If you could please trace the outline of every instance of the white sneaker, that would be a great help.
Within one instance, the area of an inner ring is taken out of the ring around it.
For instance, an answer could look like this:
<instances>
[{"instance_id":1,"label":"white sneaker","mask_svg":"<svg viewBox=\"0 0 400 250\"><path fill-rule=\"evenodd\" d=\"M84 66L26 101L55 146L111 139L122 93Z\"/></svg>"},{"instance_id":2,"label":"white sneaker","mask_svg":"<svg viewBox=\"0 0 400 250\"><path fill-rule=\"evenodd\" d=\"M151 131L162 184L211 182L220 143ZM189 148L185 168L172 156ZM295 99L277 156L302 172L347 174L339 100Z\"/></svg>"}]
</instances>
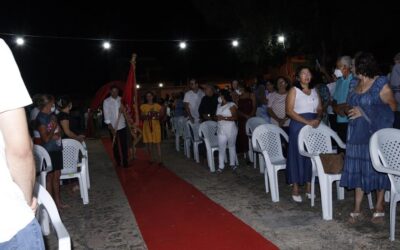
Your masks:
<instances>
[{"instance_id":1,"label":"white sneaker","mask_svg":"<svg viewBox=\"0 0 400 250\"><path fill-rule=\"evenodd\" d=\"M300 203L302 202L302 197L299 195L292 195L292 198L295 202Z\"/></svg>"}]
</instances>

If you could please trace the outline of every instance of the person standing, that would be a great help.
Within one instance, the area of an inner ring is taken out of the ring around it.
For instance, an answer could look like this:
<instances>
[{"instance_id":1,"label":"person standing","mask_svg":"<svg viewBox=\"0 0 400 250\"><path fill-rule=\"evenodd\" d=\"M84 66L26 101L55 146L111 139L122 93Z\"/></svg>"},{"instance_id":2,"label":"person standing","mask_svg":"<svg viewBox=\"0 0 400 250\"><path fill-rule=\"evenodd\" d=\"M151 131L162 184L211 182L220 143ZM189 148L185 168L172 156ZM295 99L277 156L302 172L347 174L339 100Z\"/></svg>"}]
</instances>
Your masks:
<instances>
[{"instance_id":1,"label":"person standing","mask_svg":"<svg viewBox=\"0 0 400 250\"><path fill-rule=\"evenodd\" d=\"M395 55L394 59L394 63L395 63L392 69L390 76L390 87L391 87L395 97L395 99L397 103L397 110L395 114L394 128L400 129L400 53L399 53Z\"/></svg>"},{"instance_id":2,"label":"person standing","mask_svg":"<svg viewBox=\"0 0 400 250\"><path fill-rule=\"evenodd\" d=\"M0 249L22 249L43 250L45 249L40 226L34 216L37 206L37 200L33 196L33 188L35 180L35 163L32 151L32 146L31 139L29 135L27 122L24 107L32 103L11 51L3 40L0 38L0 199L1 203L0 210Z\"/></svg>"},{"instance_id":3,"label":"person standing","mask_svg":"<svg viewBox=\"0 0 400 250\"><path fill-rule=\"evenodd\" d=\"M202 121L213 120L215 117L216 112L218 103L218 97L215 93L215 90L213 86L206 84L204 90L205 88L205 95L201 100L198 111L200 116L200 120Z\"/></svg>"},{"instance_id":4,"label":"person standing","mask_svg":"<svg viewBox=\"0 0 400 250\"><path fill-rule=\"evenodd\" d=\"M322 116L322 107L320 99L316 90L311 84L312 76L311 70L307 67L304 66L299 68L296 74L297 81L294 87L290 88L286 101L286 113L291 119L289 126L289 138L288 155L286 172L287 182L293 185L292 190L292 199L296 202L302 202L302 198L299 191L299 186L306 184L306 194L307 198L311 198L310 190L311 191L312 166L310 158L300 155L298 148L298 136L300 131L305 125L309 125L315 128L319 126Z\"/></svg>"},{"instance_id":5,"label":"person standing","mask_svg":"<svg viewBox=\"0 0 400 250\"><path fill-rule=\"evenodd\" d=\"M236 105L233 101L230 92L227 90L220 90L220 96L218 101L219 103L217 109L216 115L218 123L218 128L217 132L218 138L219 165L217 173L222 173L224 169L225 165L225 158L227 144L229 151L229 162L230 166L234 171L237 167L236 158L236 139L238 131L236 124L237 116L237 109Z\"/></svg>"},{"instance_id":6,"label":"person standing","mask_svg":"<svg viewBox=\"0 0 400 250\"><path fill-rule=\"evenodd\" d=\"M247 120L255 115L256 111L256 99L254 94L248 86L244 87L240 85L239 90L241 94L239 96L237 101L238 127L238 133L236 143L236 147L237 153L242 154L248 154L249 148L248 137L246 131L246 124Z\"/></svg>"},{"instance_id":7,"label":"person standing","mask_svg":"<svg viewBox=\"0 0 400 250\"><path fill-rule=\"evenodd\" d=\"M119 95L119 90L117 86L112 86L110 93L110 97L106 98L103 103L103 109L104 121L108 128L113 142L113 153L117 166L121 166L121 162L123 167L128 167L128 157L127 134L126 121L124 117L123 110L124 108L121 104L121 98ZM120 153L119 147L122 151ZM113 140L115 136L115 141Z\"/></svg>"},{"instance_id":8,"label":"person standing","mask_svg":"<svg viewBox=\"0 0 400 250\"><path fill-rule=\"evenodd\" d=\"M268 97L268 112L271 118L271 123L276 125L280 127L288 134L288 128L290 121L289 117L286 114L286 100L288 92L289 84L288 80L283 77L278 77L276 83L276 87L278 91L271 93Z\"/></svg>"},{"instance_id":9,"label":"person standing","mask_svg":"<svg viewBox=\"0 0 400 250\"><path fill-rule=\"evenodd\" d=\"M194 134L198 134L200 119L199 108L201 101L205 94L204 93L200 88L199 90L199 86L195 79L191 79L189 83L190 90L186 92L183 100L185 108L186 113L192 125L193 132ZM186 124L185 127L185 135L189 137L190 135L190 131L188 131Z\"/></svg>"},{"instance_id":10,"label":"person standing","mask_svg":"<svg viewBox=\"0 0 400 250\"><path fill-rule=\"evenodd\" d=\"M153 159L156 157L153 157L153 145L155 145L157 149L158 159L158 165L162 167L161 144L161 129L160 120L164 115L164 110L155 100L153 92L147 92L145 96L145 103L140 106L141 117L144 122L143 125L143 141L147 146L147 150L150 157L150 163L153 163Z\"/></svg>"},{"instance_id":11,"label":"person standing","mask_svg":"<svg viewBox=\"0 0 400 250\"><path fill-rule=\"evenodd\" d=\"M351 107L348 113L350 119L348 133L348 138L346 142L346 153L344 167L341 178L340 185L351 189L355 189L355 199L354 210L350 214L349 222L354 223L358 221L361 217L361 204L364 194L376 190L377 194L377 199L374 212L372 218L372 222L383 221L384 213L384 190L390 190L390 183L387 174L377 172L373 167L370 157L369 150L369 139L376 131L393 126L394 116L394 112L396 109L396 103L392 92L388 84L388 78L379 75L378 65L371 53L360 53L355 60L355 70L360 81L352 84L350 87L348 102Z\"/></svg>"},{"instance_id":12,"label":"person standing","mask_svg":"<svg viewBox=\"0 0 400 250\"><path fill-rule=\"evenodd\" d=\"M337 115L336 122L336 131L341 139L342 141L346 141L347 137L348 118L347 117L346 112L349 108L347 103L347 99L349 91L350 84L353 80L356 81L351 71L352 59L348 56L343 56L338 59L337 63L337 67L340 71L342 76L337 79L336 84L335 91L333 97L332 108L333 106L334 111Z\"/></svg>"}]
</instances>

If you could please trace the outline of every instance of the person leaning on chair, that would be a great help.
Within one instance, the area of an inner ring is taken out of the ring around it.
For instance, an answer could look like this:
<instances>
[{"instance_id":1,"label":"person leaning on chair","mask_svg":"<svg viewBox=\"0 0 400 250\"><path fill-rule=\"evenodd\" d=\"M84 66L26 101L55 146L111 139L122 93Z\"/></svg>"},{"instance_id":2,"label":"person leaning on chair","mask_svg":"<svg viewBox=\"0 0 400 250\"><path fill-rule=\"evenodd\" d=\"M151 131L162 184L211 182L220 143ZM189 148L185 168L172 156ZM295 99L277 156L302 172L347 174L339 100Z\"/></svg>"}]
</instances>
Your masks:
<instances>
[{"instance_id":1,"label":"person leaning on chair","mask_svg":"<svg viewBox=\"0 0 400 250\"><path fill-rule=\"evenodd\" d=\"M32 196L35 179L35 164L32 152L32 143L29 135L25 112L23 107L32 103L21 76L17 65L10 50L3 40L0 38L0 198L1 202L0 211L0 249L28 249L37 250L45 249L40 226L34 216L37 205L37 200Z\"/></svg>"},{"instance_id":2,"label":"person leaning on chair","mask_svg":"<svg viewBox=\"0 0 400 250\"><path fill-rule=\"evenodd\" d=\"M117 166L121 166L121 159L123 167L128 167L128 157L127 134L126 121L122 112L123 106L121 106L121 98L119 95L119 90L116 86L112 86L110 93L110 97L106 98L103 103L104 121L107 125L112 139L112 141L115 135L115 143L113 140L113 153ZM121 153L119 150L119 144L121 147Z\"/></svg>"}]
</instances>

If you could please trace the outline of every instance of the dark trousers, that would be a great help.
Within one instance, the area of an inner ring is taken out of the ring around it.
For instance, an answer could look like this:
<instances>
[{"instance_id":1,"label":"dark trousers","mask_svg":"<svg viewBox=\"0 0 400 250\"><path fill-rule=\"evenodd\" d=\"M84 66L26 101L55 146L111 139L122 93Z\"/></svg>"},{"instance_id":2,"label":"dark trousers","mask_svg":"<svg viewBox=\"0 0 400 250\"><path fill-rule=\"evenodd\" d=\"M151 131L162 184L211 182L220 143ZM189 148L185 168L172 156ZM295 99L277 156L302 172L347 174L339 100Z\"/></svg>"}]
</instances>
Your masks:
<instances>
[{"instance_id":1,"label":"dark trousers","mask_svg":"<svg viewBox=\"0 0 400 250\"><path fill-rule=\"evenodd\" d=\"M128 155L127 136L127 129L126 127L122 129L121 129L116 132L116 138L115 142L113 146L113 152L114 158L117 164L117 165L121 165L121 156L122 158L122 165L125 167L129 166L128 165ZM110 130L111 139L112 138L113 140L113 136Z\"/></svg>"},{"instance_id":2,"label":"dark trousers","mask_svg":"<svg viewBox=\"0 0 400 250\"><path fill-rule=\"evenodd\" d=\"M346 143L347 139L347 133L348 123L336 123L336 131L338 135L343 142L344 143ZM342 152L345 153L345 149L338 147L338 153Z\"/></svg>"}]
</instances>

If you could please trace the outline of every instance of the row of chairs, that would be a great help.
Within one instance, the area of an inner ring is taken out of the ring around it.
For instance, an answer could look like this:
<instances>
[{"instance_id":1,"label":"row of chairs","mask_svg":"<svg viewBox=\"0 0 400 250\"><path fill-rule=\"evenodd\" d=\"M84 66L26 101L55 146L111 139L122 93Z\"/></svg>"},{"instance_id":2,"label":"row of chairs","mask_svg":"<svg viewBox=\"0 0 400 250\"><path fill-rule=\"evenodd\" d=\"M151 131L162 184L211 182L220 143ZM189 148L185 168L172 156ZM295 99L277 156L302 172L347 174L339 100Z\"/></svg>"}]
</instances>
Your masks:
<instances>
[{"instance_id":1,"label":"row of chairs","mask_svg":"<svg viewBox=\"0 0 400 250\"><path fill-rule=\"evenodd\" d=\"M36 216L41 225L43 235L50 235L50 221L55 231L58 239L58 249L65 250L71 249L71 242L69 234L61 220L56 206L51 196L46 189L46 177L48 172L52 171L52 165L50 157L47 151L41 145L34 145L33 150L36 164L37 172L41 176L36 184L34 192L39 204L40 205ZM61 180L77 178L79 182L80 194L84 205L89 203L88 189L90 189L90 183L88 159L88 151L85 143L81 143L75 140L69 139L63 139L63 169L61 172Z\"/></svg>"},{"instance_id":2,"label":"row of chairs","mask_svg":"<svg viewBox=\"0 0 400 250\"><path fill-rule=\"evenodd\" d=\"M333 216L332 191L332 184L336 183L338 201L344 199L344 189L338 185L341 178L341 174L326 174L323 169L322 163L319 155L322 153L334 153L337 151L332 144L333 139L339 147L344 149L346 146L331 128L323 124L317 128L313 128L309 126L305 126L300 132L298 139L298 146L300 154L310 158L312 163L311 200L311 206L315 206L315 182L318 176L321 196L322 218L325 220L332 220ZM271 192L271 198L273 202L279 202L279 194L278 171L286 169L286 159L283 154L282 149L282 140L289 141L289 138L285 131L277 126L267 123L264 119L257 117L253 117L248 120L246 124L246 133L249 139L249 160L254 163L254 168L257 168L257 159L260 167L260 173L264 174L266 194ZM204 142L207 150L207 161L211 172L215 172L214 157L214 152L218 150L217 127L217 123L212 121L207 121L200 124L198 137L193 131L196 131L191 122L182 119L185 128L184 139L184 149L186 157L190 158L191 145L193 146L194 158L198 163L198 145ZM390 158L392 168L398 168L388 172L386 168L382 167L382 153L375 157L374 154L382 151L378 150L376 145L371 148L371 160L378 159L373 162L377 171L388 173L392 186L390 198L391 204L390 217L391 215L391 239L394 240L394 229L396 204L400 197L400 176L400 156L400 138L396 138L399 144L395 154L391 146L386 146L386 151L391 150L392 155L396 156ZM376 138L385 141L386 145L395 145L395 143L386 141L395 138L379 136L380 133L395 133L399 134L399 130L392 130L385 132L387 130L381 130L371 138L371 142L376 141ZM374 208L370 192L367 196L370 210ZM176 146L178 152L179 150L179 134L175 132L176 138ZM389 200L388 191L385 196L385 201Z\"/></svg>"},{"instance_id":3,"label":"row of chairs","mask_svg":"<svg viewBox=\"0 0 400 250\"><path fill-rule=\"evenodd\" d=\"M298 147L301 155L311 158L312 166L311 197L311 206L314 206L315 190L315 178L318 177L319 181L323 219L326 220L332 220L333 215L332 202L332 184L336 181L337 191L337 198L340 200L344 199L344 189L338 185L341 178L341 174L326 174L324 170L320 157L320 153L336 153L336 151L332 146L332 139L336 142L338 146L344 149L346 146L332 129L321 123L317 129L310 126L303 127L300 131L298 139ZM388 128L377 131L370 139L369 149L372 163L376 171L388 174L391 183L390 200L390 240L395 240L395 223L397 202L400 200L400 130ZM265 178L266 191L268 192L268 184L271 190L272 202L279 202L279 193L277 172L286 168L286 160L282 153L282 146L281 137L288 141L288 135L280 128L271 124L264 124L257 127L252 134L252 141L253 147L261 150L266 167ZM372 197L370 193L367 195L370 209L373 209ZM385 201L389 200L388 191L385 195Z\"/></svg>"}]
</instances>

